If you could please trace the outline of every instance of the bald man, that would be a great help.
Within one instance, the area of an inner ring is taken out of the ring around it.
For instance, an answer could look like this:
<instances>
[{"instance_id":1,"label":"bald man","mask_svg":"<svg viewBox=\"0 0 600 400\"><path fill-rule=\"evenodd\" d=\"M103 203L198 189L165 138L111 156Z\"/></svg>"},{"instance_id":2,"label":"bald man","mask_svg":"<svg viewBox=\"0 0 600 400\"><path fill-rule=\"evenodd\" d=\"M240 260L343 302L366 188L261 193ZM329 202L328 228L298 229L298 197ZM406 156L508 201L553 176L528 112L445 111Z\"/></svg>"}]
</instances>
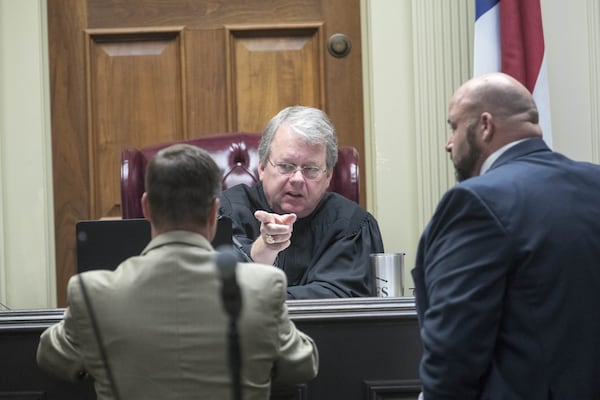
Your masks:
<instances>
[{"instance_id":1,"label":"bald man","mask_svg":"<svg viewBox=\"0 0 600 400\"><path fill-rule=\"evenodd\" d=\"M571 160L549 149L543 142L536 105L529 91L518 82L505 74L495 73L474 78L460 87L449 101L448 118L451 134L445 147L454 165L459 183L445 194L421 237L415 267L412 272L416 289L416 300L423 345L420 373L423 399L600 399L600 166Z\"/></svg>"}]
</instances>

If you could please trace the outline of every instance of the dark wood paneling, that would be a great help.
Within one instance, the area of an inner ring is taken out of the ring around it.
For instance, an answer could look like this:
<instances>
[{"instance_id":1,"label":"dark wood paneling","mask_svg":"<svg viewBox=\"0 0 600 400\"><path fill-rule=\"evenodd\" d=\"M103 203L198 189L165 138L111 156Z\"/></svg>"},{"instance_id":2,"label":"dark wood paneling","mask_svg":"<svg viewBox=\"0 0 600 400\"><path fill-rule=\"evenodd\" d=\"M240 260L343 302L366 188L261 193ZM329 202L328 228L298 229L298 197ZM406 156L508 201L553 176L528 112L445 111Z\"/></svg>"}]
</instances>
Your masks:
<instances>
[{"instance_id":1,"label":"dark wood paneling","mask_svg":"<svg viewBox=\"0 0 600 400\"><path fill-rule=\"evenodd\" d=\"M368 381L364 382L365 392L364 400L416 400L421 391L420 380L385 380L383 381Z\"/></svg>"},{"instance_id":2,"label":"dark wood paneling","mask_svg":"<svg viewBox=\"0 0 600 400\"><path fill-rule=\"evenodd\" d=\"M218 29L186 29L185 41L186 55L186 71L187 77L186 98L187 102L186 115L187 127L192 127L191 131L186 130L186 138L197 136L202 132L210 132L214 133L227 132L227 107L228 99L226 83L225 39L224 28ZM213 43L213 46L206 46L205 43Z\"/></svg>"},{"instance_id":3,"label":"dark wood paneling","mask_svg":"<svg viewBox=\"0 0 600 400\"><path fill-rule=\"evenodd\" d=\"M55 225L57 300L59 305L66 305L66 288L68 280L76 271L74 228L77 221L90 216L89 169L88 154L87 117L85 74L85 31L87 18L86 2L79 0L48 0L47 8L48 16L49 60L51 96L52 146Z\"/></svg>"},{"instance_id":4,"label":"dark wood paneling","mask_svg":"<svg viewBox=\"0 0 600 400\"><path fill-rule=\"evenodd\" d=\"M364 167L365 149L363 104L361 29L360 14L352 11L360 8L360 0L323 1L323 20L328 22L324 24L323 39L325 44L333 34L343 33L351 41L351 51L346 57L338 58L329 55L324 58L326 79L325 84L325 110L331 118L341 142L354 146L358 151L361 158L360 177L361 184L360 195L362 206L366 204L366 176ZM361 84L348 85L347 82L353 82ZM340 102L339 99L347 99Z\"/></svg>"},{"instance_id":5,"label":"dark wood paneling","mask_svg":"<svg viewBox=\"0 0 600 400\"><path fill-rule=\"evenodd\" d=\"M228 97L229 131L239 131L262 132L267 121L280 110L288 106L300 104L324 109L324 87L323 60L324 54L322 44L321 24L298 26L226 26L227 47Z\"/></svg>"},{"instance_id":6,"label":"dark wood paneling","mask_svg":"<svg viewBox=\"0 0 600 400\"><path fill-rule=\"evenodd\" d=\"M362 86L359 0L147 0L48 0L48 14L55 223L58 306L66 306L66 282L75 272L75 225L80 220L119 216L118 173L121 146L143 147L180 138L188 139L233 130L262 131L268 120L282 107L293 104L306 104L324 108L337 128L339 144L354 146L360 154L360 204L366 205L365 191ZM327 37L340 31L352 39L352 50L346 58L334 58L326 49ZM263 41L269 47L264 52L255 50Z\"/></svg>"},{"instance_id":7,"label":"dark wood paneling","mask_svg":"<svg viewBox=\"0 0 600 400\"><path fill-rule=\"evenodd\" d=\"M297 22L309 19L317 20L321 18L321 0L295 0L291 1L255 0L220 0L216 1L164 0L87 0L89 9L89 28L143 26L154 26L171 24L184 25L191 28L214 29L229 23L262 23L266 20L285 22Z\"/></svg>"},{"instance_id":8,"label":"dark wood paneling","mask_svg":"<svg viewBox=\"0 0 600 400\"><path fill-rule=\"evenodd\" d=\"M20 392L0 392L0 400L45 400L46 398L45 393L37 392L22 391Z\"/></svg>"},{"instance_id":9,"label":"dark wood paneling","mask_svg":"<svg viewBox=\"0 0 600 400\"><path fill-rule=\"evenodd\" d=\"M273 388L271 399L324 400L416 399L419 390L418 365L421 353L421 345L413 298L372 298L368 299L341 299L326 301L312 300L288 301L290 316L298 328L311 335L317 344L320 358L320 365L318 377L304 385ZM94 399L93 388L91 381L74 384L53 379L38 369L35 363L35 354L40 334L44 328L62 319L62 309L17 312L0 312L0 374L0 393L43 393L48 400Z\"/></svg>"},{"instance_id":10,"label":"dark wood paneling","mask_svg":"<svg viewBox=\"0 0 600 400\"><path fill-rule=\"evenodd\" d=\"M131 145L146 146L164 141L183 140L183 98L181 28L163 28L130 31L108 30L88 30L88 99L90 128L89 133L90 184L92 219L121 216L120 199L120 152Z\"/></svg>"}]
</instances>

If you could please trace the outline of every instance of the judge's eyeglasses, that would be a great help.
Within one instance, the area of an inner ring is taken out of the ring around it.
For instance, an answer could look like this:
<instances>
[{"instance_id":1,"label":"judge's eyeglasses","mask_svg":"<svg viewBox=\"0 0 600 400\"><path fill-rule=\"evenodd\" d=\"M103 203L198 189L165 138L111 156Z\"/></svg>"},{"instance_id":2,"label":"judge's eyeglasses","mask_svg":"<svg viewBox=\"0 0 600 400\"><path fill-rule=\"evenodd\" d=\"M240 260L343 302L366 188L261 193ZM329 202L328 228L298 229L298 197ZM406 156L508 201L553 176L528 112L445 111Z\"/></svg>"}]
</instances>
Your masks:
<instances>
[{"instance_id":1,"label":"judge's eyeglasses","mask_svg":"<svg viewBox=\"0 0 600 400\"><path fill-rule=\"evenodd\" d=\"M322 169L316 166L298 166L294 164L288 163L274 163L268 158L269 163L281 174L286 176L290 176L294 175L299 169L304 177L310 180L316 180L320 178L322 174L326 172L326 169Z\"/></svg>"}]
</instances>

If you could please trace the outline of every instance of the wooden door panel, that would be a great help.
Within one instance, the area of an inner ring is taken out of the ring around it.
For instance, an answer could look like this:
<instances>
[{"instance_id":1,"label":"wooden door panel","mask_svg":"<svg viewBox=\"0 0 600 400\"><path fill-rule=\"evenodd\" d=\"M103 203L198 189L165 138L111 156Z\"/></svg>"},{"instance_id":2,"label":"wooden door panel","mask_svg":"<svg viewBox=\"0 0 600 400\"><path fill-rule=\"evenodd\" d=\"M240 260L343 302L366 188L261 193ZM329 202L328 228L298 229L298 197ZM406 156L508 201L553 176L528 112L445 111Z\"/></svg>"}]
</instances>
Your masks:
<instances>
[{"instance_id":1,"label":"wooden door panel","mask_svg":"<svg viewBox=\"0 0 600 400\"><path fill-rule=\"evenodd\" d=\"M226 60L224 27L218 29L186 29L185 34L186 62L186 84L184 93L187 103L186 111L184 117L187 122L186 137L200 136L204 133L218 133L227 131L227 123L228 119L227 110L228 97L226 87ZM206 47L205 43L214 44Z\"/></svg>"},{"instance_id":2,"label":"wooden door panel","mask_svg":"<svg viewBox=\"0 0 600 400\"><path fill-rule=\"evenodd\" d=\"M127 0L48 0L49 56L50 60L57 283L58 305L65 306L67 281L76 271L75 244L75 225L78 220L120 216L120 151L127 146L141 146L235 130L261 131L268 120L283 107L294 104L312 105L326 110L336 128L340 145L353 145L364 155L362 83L359 0ZM350 53L341 59L327 53L327 39L335 33L344 33L352 45ZM361 167L361 205L365 203L365 174Z\"/></svg>"},{"instance_id":3,"label":"wooden door panel","mask_svg":"<svg viewBox=\"0 0 600 400\"><path fill-rule=\"evenodd\" d=\"M347 8L346 13L359 12L353 9L355 0L213 0L209 1L203 0L87 0L88 28L118 27L169 26L179 25L191 28L210 29L221 28L227 24L261 24L267 21L283 23L290 22L302 22L308 20L321 20L323 13L323 9L328 7L342 12L341 8Z\"/></svg>"},{"instance_id":4,"label":"wooden door panel","mask_svg":"<svg viewBox=\"0 0 600 400\"><path fill-rule=\"evenodd\" d=\"M267 121L280 110L287 106L298 104L323 108L323 65L321 43L320 25L314 26L278 28L266 26L256 27L227 27L228 74L229 100L228 104L229 126L231 130L262 132Z\"/></svg>"},{"instance_id":5,"label":"wooden door panel","mask_svg":"<svg viewBox=\"0 0 600 400\"><path fill-rule=\"evenodd\" d=\"M182 139L182 83L181 78L182 62L179 31L150 31L132 33L113 31L107 32L89 31L88 97L90 127L89 136L90 182L92 218L120 217L120 151L127 146L145 146L159 142Z\"/></svg>"},{"instance_id":6,"label":"wooden door panel","mask_svg":"<svg viewBox=\"0 0 600 400\"><path fill-rule=\"evenodd\" d=\"M324 43L333 35L339 33L345 34L351 44L351 50L349 54L341 59L329 55L324 58L325 64L325 109L332 120L337 132L340 143L351 145L357 148L360 156L364 158L365 151L364 144L363 89L362 80L362 58L360 8L360 0L323 0L321 17L325 22L323 39ZM365 167L361 158L360 167L360 178L362 183L360 190L361 205L365 206L366 202Z\"/></svg>"}]
</instances>

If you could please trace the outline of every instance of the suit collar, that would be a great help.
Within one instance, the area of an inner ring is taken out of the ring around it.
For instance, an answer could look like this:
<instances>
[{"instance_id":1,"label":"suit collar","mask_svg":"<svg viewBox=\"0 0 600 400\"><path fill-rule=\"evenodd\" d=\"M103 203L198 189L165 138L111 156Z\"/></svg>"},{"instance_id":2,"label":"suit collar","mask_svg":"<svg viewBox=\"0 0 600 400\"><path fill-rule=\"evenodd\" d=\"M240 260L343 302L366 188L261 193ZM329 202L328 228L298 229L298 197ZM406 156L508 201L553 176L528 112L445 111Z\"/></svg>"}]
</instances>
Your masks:
<instances>
[{"instance_id":1,"label":"suit collar","mask_svg":"<svg viewBox=\"0 0 600 400\"><path fill-rule=\"evenodd\" d=\"M513 146L504 151L492 164L489 170L496 168L508 162L521 157L534 153L544 151L551 151L542 138L536 138L538 137L524 140Z\"/></svg>"},{"instance_id":2,"label":"suit collar","mask_svg":"<svg viewBox=\"0 0 600 400\"><path fill-rule=\"evenodd\" d=\"M515 146L521 142L528 139L522 139L507 144L503 146L494 152L486 159L482 165L479 175L483 175L501 155L509 149Z\"/></svg>"},{"instance_id":3,"label":"suit collar","mask_svg":"<svg viewBox=\"0 0 600 400\"><path fill-rule=\"evenodd\" d=\"M172 244L182 244L200 248L211 251L214 250L209 241L203 236L197 233L180 230L178 231L170 231L159 235L153 238L144 249L141 254L144 254L156 248Z\"/></svg>"}]
</instances>

